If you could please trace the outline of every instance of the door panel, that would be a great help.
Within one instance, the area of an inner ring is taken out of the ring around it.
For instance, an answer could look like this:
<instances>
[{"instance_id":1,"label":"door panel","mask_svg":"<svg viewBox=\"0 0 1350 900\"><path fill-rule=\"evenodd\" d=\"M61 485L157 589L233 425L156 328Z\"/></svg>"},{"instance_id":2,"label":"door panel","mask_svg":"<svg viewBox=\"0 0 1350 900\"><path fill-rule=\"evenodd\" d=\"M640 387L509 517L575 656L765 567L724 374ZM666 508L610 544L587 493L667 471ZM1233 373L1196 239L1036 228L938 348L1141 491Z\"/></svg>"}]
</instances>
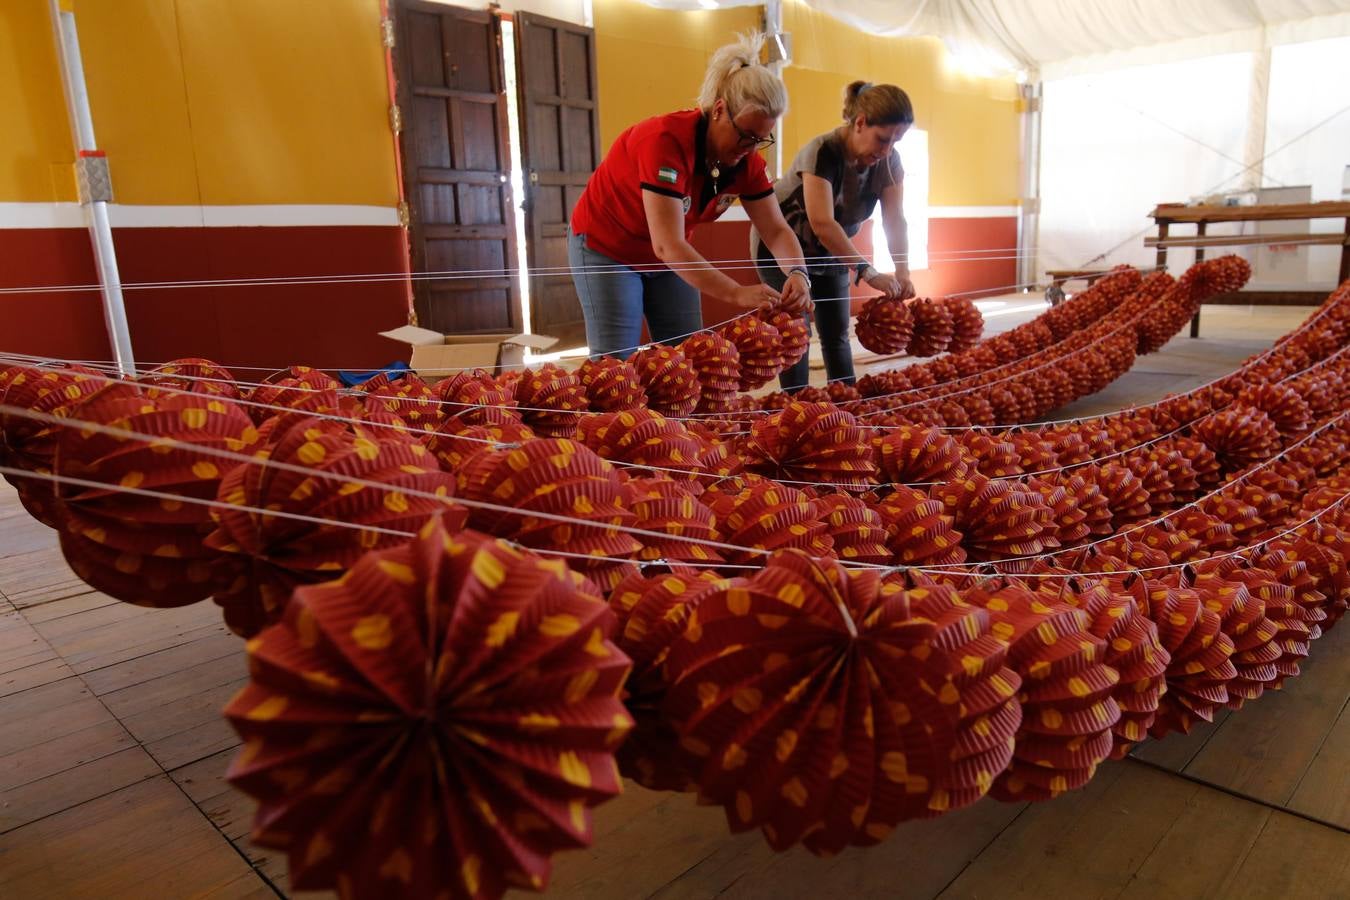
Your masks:
<instances>
[{"instance_id":1,"label":"door panel","mask_svg":"<svg viewBox=\"0 0 1350 900\"><path fill-rule=\"evenodd\" d=\"M410 236L415 276L414 291L419 324L446 333L507 332L520 330L520 305L516 283L509 270L515 267L515 234L511 216L506 107L498 19L486 11L472 11L419 0L401 0L397 13L399 33L395 48L400 106L405 114L402 146L406 194L410 207Z\"/></svg>"},{"instance_id":2,"label":"door panel","mask_svg":"<svg viewBox=\"0 0 1350 900\"><path fill-rule=\"evenodd\" d=\"M600 159L599 131L595 68L595 43L592 29L524 12L515 14L520 103L523 137L523 164L526 176L525 228L527 240L528 263L532 271L542 269L567 270L566 238L568 216ZM530 275L531 322L534 332L559 337L558 350L585 344L584 320L569 274Z\"/></svg>"}]
</instances>

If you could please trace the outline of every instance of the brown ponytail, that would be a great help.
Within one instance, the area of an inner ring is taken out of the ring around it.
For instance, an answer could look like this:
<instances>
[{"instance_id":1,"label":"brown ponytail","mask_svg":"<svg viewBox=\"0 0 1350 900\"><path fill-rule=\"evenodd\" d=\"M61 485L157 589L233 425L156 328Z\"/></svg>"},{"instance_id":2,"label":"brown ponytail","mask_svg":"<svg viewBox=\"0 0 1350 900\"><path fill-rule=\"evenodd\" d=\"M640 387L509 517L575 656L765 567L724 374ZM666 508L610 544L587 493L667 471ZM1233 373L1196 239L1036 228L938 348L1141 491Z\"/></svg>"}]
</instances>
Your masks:
<instances>
[{"instance_id":1,"label":"brown ponytail","mask_svg":"<svg viewBox=\"0 0 1350 900\"><path fill-rule=\"evenodd\" d=\"M883 125L914 124L913 104L905 91L895 85L885 84L877 85L859 80L849 84L844 93L843 119L851 123L861 114L868 125Z\"/></svg>"}]
</instances>

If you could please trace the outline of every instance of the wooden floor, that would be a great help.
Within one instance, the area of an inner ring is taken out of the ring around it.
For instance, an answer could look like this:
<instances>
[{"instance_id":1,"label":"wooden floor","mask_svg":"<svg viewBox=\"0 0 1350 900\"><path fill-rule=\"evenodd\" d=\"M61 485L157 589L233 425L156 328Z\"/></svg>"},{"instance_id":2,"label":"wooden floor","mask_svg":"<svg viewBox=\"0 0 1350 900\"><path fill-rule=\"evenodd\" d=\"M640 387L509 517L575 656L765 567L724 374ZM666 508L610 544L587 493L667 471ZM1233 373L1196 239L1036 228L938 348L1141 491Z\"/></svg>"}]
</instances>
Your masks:
<instances>
[{"instance_id":1,"label":"wooden floor","mask_svg":"<svg viewBox=\"0 0 1350 900\"><path fill-rule=\"evenodd\" d=\"M882 846L820 861L798 851L774 857L757 834L728 836L721 810L696 807L690 797L657 794L634 786L598 811L595 848L558 857L550 896L575 898L809 898L910 897L1345 898L1350 890L1350 623L1316 643L1304 674L1285 689L1192 734L1148 745L1127 761L1106 765L1086 789L1044 805L1007 805L988 801L938 820L905 825ZM213 604L156 612L118 603L80 584L61 559L53 533L26 516L9 488L0 488L0 898L271 897L285 892L285 859L248 846L249 803L221 780L236 742L219 711L245 678L241 643L224 630ZM1204 339L1179 338L1098 397L1075 404L1082 412L1144 402L1220 375L1297 323L1307 310L1207 308Z\"/></svg>"}]
</instances>

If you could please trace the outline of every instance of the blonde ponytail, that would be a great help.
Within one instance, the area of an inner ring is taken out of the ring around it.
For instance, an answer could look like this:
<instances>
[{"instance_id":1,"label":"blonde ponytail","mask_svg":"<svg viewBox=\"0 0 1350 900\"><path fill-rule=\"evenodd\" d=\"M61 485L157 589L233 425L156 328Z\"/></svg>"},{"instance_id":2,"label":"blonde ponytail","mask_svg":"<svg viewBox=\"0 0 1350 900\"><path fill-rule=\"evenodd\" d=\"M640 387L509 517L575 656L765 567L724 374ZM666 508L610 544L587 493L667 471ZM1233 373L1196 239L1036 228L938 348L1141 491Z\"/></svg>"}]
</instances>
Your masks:
<instances>
[{"instance_id":1,"label":"blonde ponytail","mask_svg":"<svg viewBox=\"0 0 1350 900\"><path fill-rule=\"evenodd\" d=\"M759 32L749 32L738 37L737 41L720 48L713 54L707 69L699 96L699 108L708 114L719 98L725 101L729 114L733 117L745 111L756 112L774 119L781 117L787 110L787 92L780 78L759 61L766 35Z\"/></svg>"}]
</instances>

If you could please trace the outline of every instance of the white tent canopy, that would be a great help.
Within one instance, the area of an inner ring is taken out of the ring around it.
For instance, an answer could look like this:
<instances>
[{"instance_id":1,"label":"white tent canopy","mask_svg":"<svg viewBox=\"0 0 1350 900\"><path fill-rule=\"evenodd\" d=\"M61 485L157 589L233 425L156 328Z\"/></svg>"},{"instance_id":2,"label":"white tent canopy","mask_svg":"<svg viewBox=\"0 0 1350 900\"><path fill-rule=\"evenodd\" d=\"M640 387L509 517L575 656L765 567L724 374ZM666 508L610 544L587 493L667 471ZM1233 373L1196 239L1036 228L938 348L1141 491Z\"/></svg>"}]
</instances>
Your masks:
<instances>
[{"instance_id":1,"label":"white tent canopy","mask_svg":"<svg viewBox=\"0 0 1350 900\"><path fill-rule=\"evenodd\" d=\"M1008 69L1023 68L1047 78L1159 61L1198 57L1350 34L1350 0L803 0L807 5L868 32L890 35L923 35L940 37L954 54ZM643 0L651 6L678 9L763 5L761 0Z\"/></svg>"}]
</instances>

